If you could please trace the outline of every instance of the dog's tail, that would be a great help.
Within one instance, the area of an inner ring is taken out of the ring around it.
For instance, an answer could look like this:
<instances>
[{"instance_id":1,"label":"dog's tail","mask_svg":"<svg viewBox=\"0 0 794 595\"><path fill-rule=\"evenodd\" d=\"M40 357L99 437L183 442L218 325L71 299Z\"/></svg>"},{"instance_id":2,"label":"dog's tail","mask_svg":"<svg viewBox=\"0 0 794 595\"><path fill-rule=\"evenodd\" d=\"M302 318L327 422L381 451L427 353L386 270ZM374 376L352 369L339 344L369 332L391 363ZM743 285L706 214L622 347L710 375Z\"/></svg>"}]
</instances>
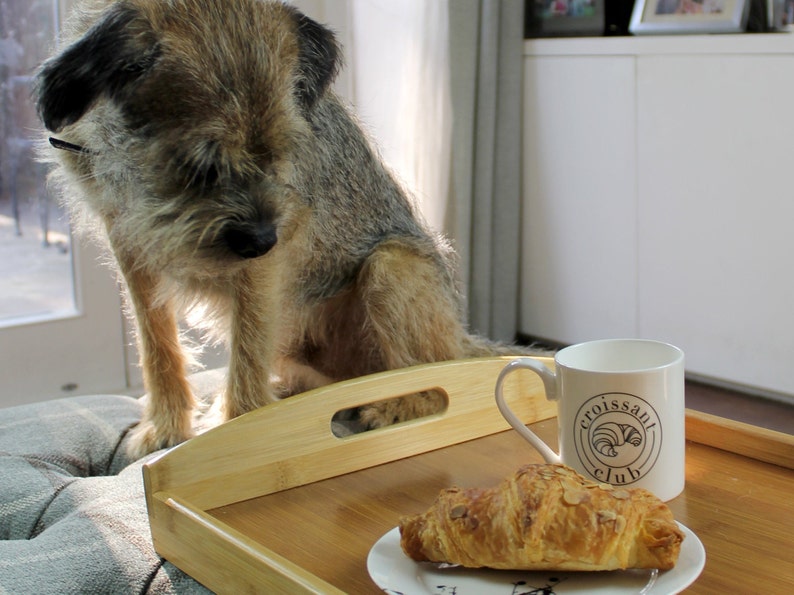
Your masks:
<instances>
[{"instance_id":1,"label":"dog's tail","mask_svg":"<svg viewBox=\"0 0 794 595\"><path fill-rule=\"evenodd\" d=\"M526 345L514 344L496 341L477 335L468 334L464 340L463 345L465 356L469 358L499 356L514 356L518 355L535 356L553 356L554 350L546 346L534 343Z\"/></svg>"}]
</instances>

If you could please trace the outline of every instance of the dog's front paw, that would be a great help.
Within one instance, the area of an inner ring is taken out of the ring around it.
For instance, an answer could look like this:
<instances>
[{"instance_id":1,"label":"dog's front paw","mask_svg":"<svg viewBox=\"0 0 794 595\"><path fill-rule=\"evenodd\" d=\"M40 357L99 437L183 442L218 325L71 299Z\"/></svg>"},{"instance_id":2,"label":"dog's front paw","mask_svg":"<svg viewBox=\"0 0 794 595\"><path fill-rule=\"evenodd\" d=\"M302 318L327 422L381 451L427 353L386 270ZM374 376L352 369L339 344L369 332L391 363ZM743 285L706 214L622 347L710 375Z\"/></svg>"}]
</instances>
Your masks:
<instances>
[{"instance_id":1,"label":"dog's front paw","mask_svg":"<svg viewBox=\"0 0 794 595\"><path fill-rule=\"evenodd\" d=\"M446 407L446 398L443 394L436 391L427 391L421 393L399 397L375 403L361 407L359 411L359 422L369 429L380 428L400 422L423 417L442 412Z\"/></svg>"},{"instance_id":2,"label":"dog's front paw","mask_svg":"<svg viewBox=\"0 0 794 595\"><path fill-rule=\"evenodd\" d=\"M126 448L128 456L136 460L150 453L160 449L175 446L191 438L193 433L188 425L188 429L168 428L163 428L157 427L151 420L143 420L131 430L131 436Z\"/></svg>"}]
</instances>

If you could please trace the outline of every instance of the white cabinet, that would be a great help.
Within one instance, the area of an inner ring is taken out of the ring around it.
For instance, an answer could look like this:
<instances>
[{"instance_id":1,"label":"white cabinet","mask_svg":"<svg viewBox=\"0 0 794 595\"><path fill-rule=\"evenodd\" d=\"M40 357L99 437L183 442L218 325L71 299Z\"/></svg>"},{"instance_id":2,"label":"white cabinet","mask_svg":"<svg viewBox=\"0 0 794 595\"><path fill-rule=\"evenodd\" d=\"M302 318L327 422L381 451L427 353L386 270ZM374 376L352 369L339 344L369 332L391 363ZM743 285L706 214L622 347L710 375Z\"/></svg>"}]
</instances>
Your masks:
<instances>
[{"instance_id":1,"label":"white cabinet","mask_svg":"<svg viewBox=\"0 0 794 595\"><path fill-rule=\"evenodd\" d=\"M525 45L524 196L520 332L566 343L616 335L659 338L684 348L690 373L767 392L794 396L794 34L764 35L532 40Z\"/></svg>"},{"instance_id":2,"label":"white cabinet","mask_svg":"<svg viewBox=\"0 0 794 595\"><path fill-rule=\"evenodd\" d=\"M521 331L545 338L573 342L585 338L636 334L636 213L635 76L634 59L627 57L526 57L525 66L524 220L522 262Z\"/></svg>"}]
</instances>

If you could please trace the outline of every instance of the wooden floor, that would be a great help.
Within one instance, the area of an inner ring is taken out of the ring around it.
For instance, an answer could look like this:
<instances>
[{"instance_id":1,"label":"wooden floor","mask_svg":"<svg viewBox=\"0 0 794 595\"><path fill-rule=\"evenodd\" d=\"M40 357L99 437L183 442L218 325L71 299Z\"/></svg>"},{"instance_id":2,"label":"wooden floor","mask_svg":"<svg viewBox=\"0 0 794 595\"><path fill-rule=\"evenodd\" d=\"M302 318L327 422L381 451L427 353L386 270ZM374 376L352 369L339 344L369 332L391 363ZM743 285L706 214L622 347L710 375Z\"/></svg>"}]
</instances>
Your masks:
<instances>
[{"instance_id":1,"label":"wooden floor","mask_svg":"<svg viewBox=\"0 0 794 595\"><path fill-rule=\"evenodd\" d=\"M723 417L790 434L794 434L794 406L767 398L758 397L697 382L687 381L686 386L686 407Z\"/></svg>"}]
</instances>

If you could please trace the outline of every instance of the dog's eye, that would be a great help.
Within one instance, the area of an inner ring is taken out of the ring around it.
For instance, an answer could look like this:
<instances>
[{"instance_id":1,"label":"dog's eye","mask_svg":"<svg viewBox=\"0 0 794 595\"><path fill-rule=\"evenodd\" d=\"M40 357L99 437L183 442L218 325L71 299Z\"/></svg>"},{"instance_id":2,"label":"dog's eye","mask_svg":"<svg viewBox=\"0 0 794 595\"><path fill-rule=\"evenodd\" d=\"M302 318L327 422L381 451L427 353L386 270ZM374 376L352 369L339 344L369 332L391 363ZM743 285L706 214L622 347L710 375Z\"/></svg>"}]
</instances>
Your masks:
<instances>
[{"instance_id":1,"label":"dog's eye","mask_svg":"<svg viewBox=\"0 0 794 595\"><path fill-rule=\"evenodd\" d=\"M198 164L184 162L179 168L186 187L197 190L208 189L217 185L220 177L218 168L214 163Z\"/></svg>"},{"instance_id":2,"label":"dog's eye","mask_svg":"<svg viewBox=\"0 0 794 595\"><path fill-rule=\"evenodd\" d=\"M198 169L195 178L196 183L203 187L211 187L217 184L220 176L217 166L214 164L209 164Z\"/></svg>"}]
</instances>

